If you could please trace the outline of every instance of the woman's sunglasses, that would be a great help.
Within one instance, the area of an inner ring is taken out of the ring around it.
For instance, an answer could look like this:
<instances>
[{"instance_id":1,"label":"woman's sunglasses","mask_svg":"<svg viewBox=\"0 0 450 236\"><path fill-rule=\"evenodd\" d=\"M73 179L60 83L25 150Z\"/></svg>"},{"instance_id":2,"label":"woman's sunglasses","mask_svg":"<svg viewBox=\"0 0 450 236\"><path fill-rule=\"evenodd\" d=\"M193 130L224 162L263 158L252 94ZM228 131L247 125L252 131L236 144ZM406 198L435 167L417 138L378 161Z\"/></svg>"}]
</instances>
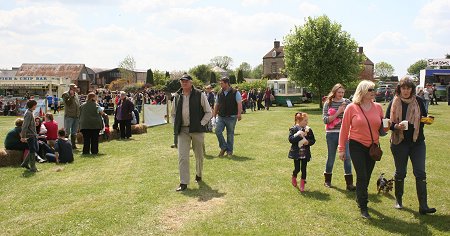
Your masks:
<instances>
[{"instance_id":1,"label":"woman's sunglasses","mask_svg":"<svg viewBox=\"0 0 450 236\"><path fill-rule=\"evenodd\" d=\"M372 88L371 88L367 90L369 91L367 92L372 92L376 90Z\"/></svg>"}]
</instances>

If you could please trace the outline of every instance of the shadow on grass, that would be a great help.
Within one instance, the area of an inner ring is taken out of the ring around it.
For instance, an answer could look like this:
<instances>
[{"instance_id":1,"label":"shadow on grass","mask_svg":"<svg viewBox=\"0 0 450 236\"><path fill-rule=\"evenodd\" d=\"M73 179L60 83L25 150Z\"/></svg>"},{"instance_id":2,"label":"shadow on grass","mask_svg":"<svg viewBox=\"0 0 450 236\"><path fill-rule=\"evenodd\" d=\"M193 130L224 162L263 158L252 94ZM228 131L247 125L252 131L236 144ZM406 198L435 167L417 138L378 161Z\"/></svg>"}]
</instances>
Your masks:
<instances>
[{"instance_id":1,"label":"shadow on grass","mask_svg":"<svg viewBox=\"0 0 450 236\"><path fill-rule=\"evenodd\" d=\"M382 197L386 197L392 200L395 200L395 196L394 198L391 194L375 194L371 193L373 194L369 194L369 201L376 203L380 203L382 201L380 200Z\"/></svg>"},{"instance_id":2,"label":"shadow on grass","mask_svg":"<svg viewBox=\"0 0 450 236\"><path fill-rule=\"evenodd\" d=\"M394 200L395 200L395 197L390 193L381 193L379 194L369 194L369 200L372 202L377 203L381 202L380 198L385 197L389 199ZM333 186L332 189L336 189L339 192L343 194L349 199L355 199L356 197L356 191L350 191Z\"/></svg>"},{"instance_id":3,"label":"shadow on grass","mask_svg":"<svg viewBox=\"0 0 450 236\"><path fill-rule=\"evenodd\" d=\"M28 170L24 170L23 174L22 172L22 177L27 178L29 178L35 176L36 172L33 172Z\"/></svg>"},{"instance_id":4,"label":"shadow on grass","mask_svg":"<svg viewBox=\"0 0 450 236\"><path fill-rule=\"evenodd\" d=\"M104 153L99 153L97 154L79 154L79 157L84 158L93 158L100 157L108 155Z\"/></svg>"},{"instance_id":5,"label":"shadow on grass","mask_svg":"<svg viewBox=\"0 0 450 236\"><path fill-rule=\"evenodd\" d=\"M369 209L369 213L378 216L366 221L370 224L385 231L392 233L397 234L407 235L412 233L419 235L430 235L432 234L427 227L426 224L409 223L406 221L387 216L378 211L373 209Z\"/></svg>"},{"instance_id":6,"label":"shadow on grass","mask_svg":"<svg viewBox=\"0 0 450 236\"><path fill-rule=\"evenodd\" d=\"M356 191L349 191L346 189L339 188L334 186L331 187L331 188L336 190L342 194L343 194L349 199L353 199L353 201L356 197Z\"/></svg>"},{"instance_id":7,"label":"shadow on grass","mask_svg":"<svg viewBox=\"0 0 450 236\"><path fill-rule=\"evenodd\" d=\"M329 194L318 191L309 191L305 190L307 191L301 192L299 190L299 194L305 197L310 198L321 201L329 201L330 199L330 198Z\"/></svg>"},{"instance_id":8,"label":"shadow on grass","mask_svg":"<svg viewBox=\"0 0 450 236\"><path fill-rule=\"evenodd\" d=\"M418 206L416 211L409 208L404 207L403 210L408 212L412 214L417 218L419 219L421 225L422 224L429 225L441 231L446 232L450 232L450 216L448 215L439 215L439 209L437 209L437 213L433 214L425 215L420 215L418 211Z\"/></svg>"},{"instance_id":9,"label":"shadow on grass","mask_svg":"<svg viewBox=\"0 0 450 236\"><path fill-rule=\"evenodd\" d=\"M212 189L208 184L203 181L202 181L198 183L199 187L198 189L183 191L182 194L191 197L198 197L198 201L201 202L206 202L214 198L220 198L227 194L225 193L220 193L218 189L216 190Z\"/></svg>"},{"instance_id":10,"label":"shadow on grass","mask_svg":"<svg viewBox=\"0 0 450 236\"><path fill-rule=\"evenodd\" d=\"M227 156L220 157L213 155L206 155L206 154L204 155L205 159L224 159L236 161L240 161L240 162L244 161L248 161L253 160L253 158L242 156L237 155Z\"/></svg>"}]
</instances>

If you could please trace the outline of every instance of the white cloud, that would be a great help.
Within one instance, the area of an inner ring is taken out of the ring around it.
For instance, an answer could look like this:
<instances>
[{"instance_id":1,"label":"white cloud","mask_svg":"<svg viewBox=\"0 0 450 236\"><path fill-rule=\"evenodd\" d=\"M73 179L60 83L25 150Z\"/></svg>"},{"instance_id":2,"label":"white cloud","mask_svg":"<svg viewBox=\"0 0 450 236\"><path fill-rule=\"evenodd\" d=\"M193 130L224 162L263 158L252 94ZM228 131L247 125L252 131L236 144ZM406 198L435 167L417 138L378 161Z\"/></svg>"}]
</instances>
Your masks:
<instances>
[{"instance_id":1,"label":"white cloud","mask_svg":"<svg viewBox=\"0 0 450 236\"><path fill-rule=\"evenodd\" d=\"M450 0L435 0L427 3L420 11L414 22L414 25L425 32L426 36L430 39L434 41L440 42L444 44L448 44L450 36Z\"/></svg>"},{"instance_id":2,"label":"white cloud","mask_svg":"<svg viewBox=\"0 0 450 236\"><path fill-rule=\"evenodd\" d=\"M273 1L269 0L242 0L241 2L242 6L246 7L259 6L264 6L269 4Z\"/></svg>"},{"instance_id":3,"label":"white cloud","mask_svg":"<svg viewBox=\"0 0 450 236\"><path fill-rule=\"evenodd\" d=\"M379 49L388 51L392 52L393 51L403 50L403 49L407 48L408 40L407 36L404 35L399 32L382 32L376 36L371 42L370 45Z\"/></svg>"},{"instance_id":4,"label":"white cloud","mask_svg":"<svg viewBox=\"0 0 450 236\"><path fill-rule=\"evenodd\" d=\"M318 14L321 11L319 6L308 2L302 2L299 7L301 13L306 16L310 16Z\"/></svg>"},{"instance_id":5,"label":"white cloud","mask_svg":"<svg viewBox=\"0 0 450 236\"><path fill-rule=\"evenodd\" d=\"M141 12L158 10L162 10L175 7L183 8L184 7L188 7L197 2L199 1L197 0L148 0L144 1L140 0L122 0L120 7L123 10L127 12Z\"/></svg>"}]
</instances>

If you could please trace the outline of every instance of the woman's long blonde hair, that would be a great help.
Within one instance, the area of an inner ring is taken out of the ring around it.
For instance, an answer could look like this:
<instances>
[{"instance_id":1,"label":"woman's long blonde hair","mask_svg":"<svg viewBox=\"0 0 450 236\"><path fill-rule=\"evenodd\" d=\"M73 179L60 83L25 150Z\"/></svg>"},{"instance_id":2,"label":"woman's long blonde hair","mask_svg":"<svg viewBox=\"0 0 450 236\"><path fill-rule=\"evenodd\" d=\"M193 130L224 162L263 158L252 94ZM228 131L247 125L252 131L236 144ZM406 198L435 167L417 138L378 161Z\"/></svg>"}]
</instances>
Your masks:
<instances>
[{"instance_id":1,"label":"woman's long blonde hair","mask_svg":"<svg viewBox=\"0 0 450 236\"><path fill-rule=\"evenodd\" d=\"M342 84L338 83L339 84L334 85L327 97L327 100L329 105L331 104L333 99L335 98L337 91L337 90L341 88L345 90L344 86Z\"/></svg>"},{"instance_id":2,"label":"woman's long blonde hair","mask_svg":"<svg viewBox=\"0 0 450 236\"><path fill-rule=\"evenodd\" d=\"M360 104L363 98L368 92L369 89L374 89L375 85L372 81L366 80L362 80L358 85L354 94L352 102L356 104Z\"/></svg>"}]
</instances>

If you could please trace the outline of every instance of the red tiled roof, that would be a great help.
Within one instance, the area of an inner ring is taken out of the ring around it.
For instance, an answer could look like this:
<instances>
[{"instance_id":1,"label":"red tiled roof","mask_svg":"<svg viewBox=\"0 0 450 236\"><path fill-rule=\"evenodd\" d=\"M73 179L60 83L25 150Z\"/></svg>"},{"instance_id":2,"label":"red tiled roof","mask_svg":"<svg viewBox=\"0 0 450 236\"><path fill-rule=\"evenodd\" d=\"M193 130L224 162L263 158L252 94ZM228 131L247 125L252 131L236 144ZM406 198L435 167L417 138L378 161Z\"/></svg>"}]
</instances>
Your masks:
<instances>
[{"instance_id":1,"label":"red tiled roof","mask_svg":"<svg viewBox=\"0 0 450 236\"><path fill-rule=\"evenodd\" d=\"M284 46L279 46L281 47L275 48L275 47L268 52L263 58L263 59L268 58L273 58L272 53L275 49L276 53L276 58L284 58Z\"/></svg>"},{"instance_id":2,"label":"red tiled roof","mask_svg":"<svg viewBox=\"0 0 450 236\"><path fill-rule=\"evenodd\" d=\"M63 77L70 78L73 82L73 80L77 80L80 74L85 66L84 64L31 64L23 63L19 69L16 74L16 76L44 76Z\"/></svg>"}]
</instances>

